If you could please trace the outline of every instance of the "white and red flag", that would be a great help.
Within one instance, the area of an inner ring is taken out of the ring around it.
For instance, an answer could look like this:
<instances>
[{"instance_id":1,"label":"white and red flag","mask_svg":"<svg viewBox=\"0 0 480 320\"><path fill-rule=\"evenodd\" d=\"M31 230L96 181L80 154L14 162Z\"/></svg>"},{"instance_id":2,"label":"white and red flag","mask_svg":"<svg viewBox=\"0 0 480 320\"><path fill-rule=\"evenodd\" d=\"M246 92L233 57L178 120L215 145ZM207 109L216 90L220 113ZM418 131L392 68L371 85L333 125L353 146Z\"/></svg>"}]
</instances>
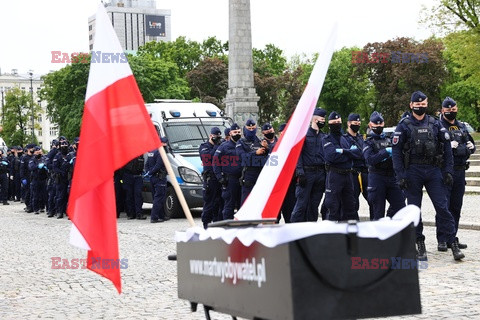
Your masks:
<instances>
[{"instance_id":1,"label":"white and red flag","mask_svg":"<svg viewBox=\"0 0 480 320\"><path fill-rule=\"evenodd\" d=\"M145 152L160 147L160 140L146 110L143 99L129 65L124 59L117 59L124 54L104 7L100 5L96 15L95 40L93 50L98 58L91 62L80 135L80 144L78 149L67 212L73 224L70 239L72 244L88 250L87 268L111 280L120 294L121 292L121 280L120 276L115 197L113 181L114 171L122 167L129 161Z\"/></svg>"},{"instance_id":2,"label":"white and red flag","mask_svg":"<svg viewBox=\"0 0 480 320\"><path fill-rule=\"evenodd\" d=\"M311 74L304 92L301 97L293 114L288 122L283 134L277 143L270 156L270 161L263 168L254 187L242 206L239 211L235 214L235 218L239 220L251 220L271 218L276 218L279 212L296 166L315 107L317 103L330 62L332 56L337 35L337 25L335 25L332 32L318 58Z\"/></svg>"}]
</instances>

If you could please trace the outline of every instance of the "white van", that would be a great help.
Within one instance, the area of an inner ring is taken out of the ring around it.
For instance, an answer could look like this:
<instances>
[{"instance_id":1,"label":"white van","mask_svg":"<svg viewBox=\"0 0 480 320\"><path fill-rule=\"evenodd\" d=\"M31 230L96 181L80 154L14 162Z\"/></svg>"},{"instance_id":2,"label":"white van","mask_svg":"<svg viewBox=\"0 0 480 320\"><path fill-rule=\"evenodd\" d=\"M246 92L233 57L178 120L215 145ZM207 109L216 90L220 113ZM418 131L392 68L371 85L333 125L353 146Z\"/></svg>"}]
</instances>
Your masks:
<instances>
[{"instance_id":1,"label":"white van","mask_svg":"<svg viewBox=\"0 0 480 320\"><path fill-rule=\"evenodd\" d=\"M218 127L223 133L225 128L230 127L232 123L231 119L224 117L219 108L210 103L200 103L183 100L156 100L156 103L146 104L146 108L159 135L168 138L167 154L178 182L187 202L189 208L203 207L203 183L201 174L203 170L199 154L199 146L208 139L212 127ZM166 217L182 217L184 214L174 190L169 177L167 177L167 189L164 208ZM149 203L153 202L149 180L145 178L144 183L143 196L144 202Z\"/></svg>"}]
</instances>

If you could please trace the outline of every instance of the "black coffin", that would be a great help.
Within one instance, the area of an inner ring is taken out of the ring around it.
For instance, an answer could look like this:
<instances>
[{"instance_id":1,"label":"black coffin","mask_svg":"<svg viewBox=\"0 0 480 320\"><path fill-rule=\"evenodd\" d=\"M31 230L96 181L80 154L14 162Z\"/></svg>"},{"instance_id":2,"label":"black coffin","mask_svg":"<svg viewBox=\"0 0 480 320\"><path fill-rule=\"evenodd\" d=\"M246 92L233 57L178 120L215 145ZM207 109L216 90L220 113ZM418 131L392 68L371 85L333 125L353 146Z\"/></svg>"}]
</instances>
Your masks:
<instances>
[{"instance_id":1,"label":"black coffin","mask_svg":"<svg viewBox=\"0 0 480 320\"><path fill-rule=\"evenodd\" d=\"M321 234L269 248L255 242L247 248L237 238L229 245L222 240L214 240L177 242L178 296L191 302L200 303L217 311L250 319L331 319L358 318L414 314L421 313L418 273L415 257L415 230L412 224L386 240L380 240L376 238L360 238L353 234Z\"/></svg>"}]
</instances>

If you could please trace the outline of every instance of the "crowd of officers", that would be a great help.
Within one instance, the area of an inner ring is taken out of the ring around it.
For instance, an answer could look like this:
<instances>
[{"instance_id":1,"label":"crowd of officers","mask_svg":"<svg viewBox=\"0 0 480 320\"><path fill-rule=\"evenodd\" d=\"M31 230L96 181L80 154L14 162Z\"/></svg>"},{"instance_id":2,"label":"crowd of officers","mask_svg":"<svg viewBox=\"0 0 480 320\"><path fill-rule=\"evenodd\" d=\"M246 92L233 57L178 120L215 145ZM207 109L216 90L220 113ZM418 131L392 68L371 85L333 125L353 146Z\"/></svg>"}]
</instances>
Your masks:
<instances>
[{"instance_id":1,"label":"crowd of officers","mask_svg":"<svg viewBox=\"0 0 480 320\"><path fill-rule=\"evenodd\" d=\"M403 114L393 135L386 135L383 131L385 124L383 116L375 111L370 116L366 138L359 133L362 118L354 112L348 116L346 133L342 130L342 116L334 111L329 114L323 109L315 108L296 168L277 219L283 218L286 223L317 221L320 213L323 220L337 221L358 220L359 199L361 193L369 205L370 220L378 220L386 216L391 217L408 203L421 207L424 186L436 210L437 251L446 251L451 248L455 261L465 258L462 250L468 246L459 242L457 234L465 187L465 172L469 167L468 157L475 152L474 142L463 123L456 119L458 108L454 100L448 96L443 102L440 116L437 118L426 114L428 103L427 95L417 90L411 95L410 110ZM204 205L201 220L206 229L211 221L231 219L250 193L264 165L274 165L269 156L277 141L273 127L268 122L261 127L262 139L257 136L257 124L250 118L242 129L236 123L225 130L225 140L217 127L212 128L208 140L199 147L203 168ZM428 260L421 219L416 231L417 258L423 261ZM280 136L285 128L284 124L279 127ZM328 124L328 133L323 130Z\"/></svg>"},{"instance_id":2,"label":"crowd of officers","mask_svg":"<svg viewBox=\"0 0 480 320\"><path fill-rule=\"evenodd\" d=\"M65 137L61 136L58 140L52 140L51 149L45 156L41 147L34 144L29 144L24 148L16 146L7 149L6 156L0 150L0 195L3 205L9 205L9 201L23 201L26 206L24 210L28 213L38 214L46 211L48 218L56 215L58 219L63 218L66 212L68 197L77 151L79 144L79 139L75 138L71 146Z\"/></svg>"}]
</instances>

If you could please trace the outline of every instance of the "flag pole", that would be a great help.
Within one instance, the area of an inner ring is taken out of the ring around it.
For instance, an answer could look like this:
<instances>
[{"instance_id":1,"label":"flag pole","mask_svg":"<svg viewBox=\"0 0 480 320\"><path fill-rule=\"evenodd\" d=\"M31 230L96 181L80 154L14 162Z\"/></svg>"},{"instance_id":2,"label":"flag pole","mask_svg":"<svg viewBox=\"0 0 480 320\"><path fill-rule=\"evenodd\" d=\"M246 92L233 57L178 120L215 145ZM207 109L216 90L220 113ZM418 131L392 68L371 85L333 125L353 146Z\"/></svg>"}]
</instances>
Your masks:
<instances>
[{"instance_id":1,"label":"flag pole","mask_svg":"<svg viewBox=\"0 0 480 320\"><path fill-rule=\"evenodd\" d=\"M194 227L195 225L192 215L187 204L182 191L181 190L168 158L163 146L162 146L158 148L160 155L166 168L167 172L171 179L171 182L173 186L178 198L186 217L189 222L191 227Z\"/></svg>"}]
</instances>

